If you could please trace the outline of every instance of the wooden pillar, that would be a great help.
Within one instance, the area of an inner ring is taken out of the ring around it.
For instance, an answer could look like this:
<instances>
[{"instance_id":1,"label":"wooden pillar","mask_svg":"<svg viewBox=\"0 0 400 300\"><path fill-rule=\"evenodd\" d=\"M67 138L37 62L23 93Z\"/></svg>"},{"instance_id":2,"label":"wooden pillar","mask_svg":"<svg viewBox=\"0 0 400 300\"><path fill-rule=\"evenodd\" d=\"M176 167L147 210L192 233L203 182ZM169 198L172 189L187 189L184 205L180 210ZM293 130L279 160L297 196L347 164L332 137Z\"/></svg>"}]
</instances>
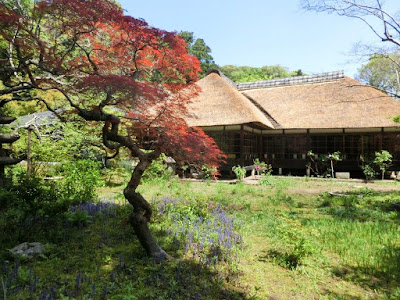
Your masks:
<instances>
[{"instance_id":1,"label":"wooden pillar","mask_svg":"<svg viewBox=\"0 0 400 300\"><path fill-rule=\"evenodd\" d=\"M361 140L360 138L361 144L361 154L363 158L365 158L364 151L364 135L361 134Z\"/></svg>"},{"instance_id":2,"label":"wooden pillar","mask_svg":"<svg viewBox=\"0 0 400 300\"><path fill-rule=\"evenodd\" d=\"M313 149L311 149L312 145L311 140L310 129L307 129L306 140L306 147L307 151L306 149L307 152L311 150ZM307 156L307 153L306 154Z\"/></svg>"},{"instance_id":3,"label":"wooden pillar","mask_svg":"<svg viewBox=\"0 0 400 300\"><path fill-rule=\"evenodd\" d=\"M240 136L240 165L243 166L244 166L244 130L243 125L241 125Z\"/></svg>"},{"instance_id":4,"label":"wooden pillar","mask_svg":"<svg viewBox=\"0 0 400 300\"><path fill-rule=\"evenodd\" d=\"M285 130L283 130L282 141L282 152L283 157L282 159L284 163L286 159L285 156L286 152L287 136Z\"/></svg>"},{"instance_id":5,"label":"wooden pillar","mask_svg":"<svg viewBox=\"0 0 400 300\"><path fill-rule=\"evenodd\" d=\"M346 154L345 149L346 149L345 142L345 129L342 129L342 154L344 158Z\"/></svg>"}]
</instances>

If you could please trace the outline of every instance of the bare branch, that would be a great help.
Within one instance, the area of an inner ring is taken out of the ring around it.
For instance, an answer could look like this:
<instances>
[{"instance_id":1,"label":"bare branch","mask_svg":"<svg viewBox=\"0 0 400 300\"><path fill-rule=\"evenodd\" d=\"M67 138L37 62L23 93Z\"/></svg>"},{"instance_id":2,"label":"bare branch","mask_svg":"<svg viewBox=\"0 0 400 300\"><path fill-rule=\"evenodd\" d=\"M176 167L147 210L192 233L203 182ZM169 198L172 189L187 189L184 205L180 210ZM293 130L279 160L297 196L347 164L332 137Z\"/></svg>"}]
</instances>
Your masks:
<instances>
[{"instance_id":1,"label":"bare branch","mask_svg":"<svg viewBox=\"0 0 400 300\"><path fill-rule=\"evenodd\" d=\"M376 35L383 41L388 41L400 47L400 40L393 37L389 30L394 30L398 36L400 33L400 25L399 21L383 8L381 0L377 0L375 5L367 5L351 0L328 1L322 0L313 1L309 0L304 0L302 5L304 9L312 11L320 12L335 13L341 16L358 19L365 23L372 31ZM381 35L378 31L367 19L367 17L372 17L381 21L383 26L383 31Z\"/></svg>"}]
</instances>

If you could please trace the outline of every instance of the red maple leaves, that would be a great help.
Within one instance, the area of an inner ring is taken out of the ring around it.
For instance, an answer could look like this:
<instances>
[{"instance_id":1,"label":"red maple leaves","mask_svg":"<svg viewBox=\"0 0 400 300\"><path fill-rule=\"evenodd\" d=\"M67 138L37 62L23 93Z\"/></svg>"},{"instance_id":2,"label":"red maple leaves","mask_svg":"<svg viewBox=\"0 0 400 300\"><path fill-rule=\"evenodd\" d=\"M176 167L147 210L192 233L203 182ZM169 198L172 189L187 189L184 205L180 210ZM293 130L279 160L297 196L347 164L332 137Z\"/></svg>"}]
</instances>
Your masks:
<instances>
[{"instance_id":1,"label":"red maple leaves","mask_svg":"<svg viewBox=\"0 0 400 300\"><path fill-rule=\"evenodd\" d=\"M124 146L135 148L161 151L174 155L177 160L199 164L207 163L216 166L224 156L211 138L198 128L189 128L185 121L187 114L186 106L200 90L195 84L201 71L199 61L187 52L184 40L174 32L169 32L151 27L143 20L124 15L122 9L112 1L104 0L54 0L36 2L33 8L22 13L14 8L0 4L0 37L2 56L0 78L5 85L9 95L17 100L26 97L34 98L35 90L45 91L56 90L62 93L69 104L83 117L91 121L112 122L124 138L114 137L116 141L131 141ZM6 95L6 89L0 95Z\"/></svg>"}]
</instances>

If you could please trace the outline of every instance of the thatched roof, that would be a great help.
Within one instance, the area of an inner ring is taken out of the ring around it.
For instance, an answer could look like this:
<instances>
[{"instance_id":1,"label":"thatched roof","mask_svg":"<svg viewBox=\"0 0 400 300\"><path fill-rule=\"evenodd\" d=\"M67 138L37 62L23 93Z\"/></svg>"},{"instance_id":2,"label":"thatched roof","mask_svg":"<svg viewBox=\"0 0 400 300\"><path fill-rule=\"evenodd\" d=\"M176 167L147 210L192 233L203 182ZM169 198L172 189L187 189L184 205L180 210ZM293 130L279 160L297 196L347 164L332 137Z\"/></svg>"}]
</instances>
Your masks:
<instances>
[{"instance_id":1,"label":"thatched roof","mask_svg":"<svg viewBox=\"0 0 400 300\"><path fill-rule=\"evenodd\" d=\"M234 85L221 76L217 72L212 72L197 83L202 90L199 96L194 99L192 103L188 106L189 111L196 117L186 119L190 126L205 126L228 125L233 125L253 123L264 128L273 128L273 126L264 113L255 107L248 98L241 94Z\"/></svg>"},{"instance_id":2,"label":"thatched roof","mask_svg":"<svg viewBox=\"0 0 400 300\"><path fill-rule=\"evenodd\" d=\"M198 82L203 91L189 107L190 111L194 112L198 118L189 120L190 126L208 126L256 123L275 129L356 128L390 127L399 126L391 118L400 114L400 102L372 87L364 85L358 81L345 76L342 72L334 72L305 76L238 84L228 80L220 72L213 72Z\"/></svg>"},{"instance_id":3,"label":"thatched roof","mask_svg":"<svg viewBox=\"0 0 400 300\"><path fill-rule=\"evenodd\" d=\"M398 123L393 122L391 118L400 114L400 103L392 98L372 87L364 85L358 81L344 76L343 78L329 81L314 83L308 83L260 88L259 89L243 90L242 93L252 99L267 111L283 129L306 128L357 128L380 127L389 127L398 126Z\"/></svg>"}]
</instances>

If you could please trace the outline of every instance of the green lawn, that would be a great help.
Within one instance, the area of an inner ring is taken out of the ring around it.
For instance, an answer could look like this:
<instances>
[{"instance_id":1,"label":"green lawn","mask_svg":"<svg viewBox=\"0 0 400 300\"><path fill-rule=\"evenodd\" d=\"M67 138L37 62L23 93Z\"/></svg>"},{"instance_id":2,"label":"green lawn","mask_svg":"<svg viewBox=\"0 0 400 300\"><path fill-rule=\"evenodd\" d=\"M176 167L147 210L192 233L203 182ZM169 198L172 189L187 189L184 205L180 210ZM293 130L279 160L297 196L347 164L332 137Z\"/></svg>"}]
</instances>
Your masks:
<instances>
[{"instance_id":1,"label":"green lawn","mask_svg":"<svg viewBox=\"0 0 400 300\"><path fill-rule=\"evenodd\" d=\"M39 234L33 237L44 243L48 251L46 255L31 261L16 262L6 257L4 248L0 253L3 260L0 291L5 299L39 299L45 293L63 299L358 299L400 299L400 215L391 209L391 202L400 201L399 192L382 193L360 187L361 183L282 178L273 178L263 185L252 185L205 182L182 182L178 180L149 182L142 185L140 190L156 209L151 228L159 242L175 259L158 264L146 258L127 221L130 209L123 200L120 182L99 189L99 195L118 204L86 220L77 220L55 233L49 227L49 234ZM323 191L350 191L342 197L332 197ZM398 190L398 184L371 186L372 187Z\"/></svg>"},{"instance_id":2,"label":"green lawn","mask_svg":"<svg viewBox=\"0 0 400 300\"><path fill-rule=\"evenodd\" d=\"M211 203L219 203L241 224L237 231L243 236L245 248L240 252L239 282L249 287L251 295L256 295L261 299L286 299L290 298L307 299L398 299L400 295L399 283L400 279L400 237L399 214L391 209L391 202L400 201L400 196L398 192L383 193L364 188L362 183L357 182L317 181L289 178L273 178L267 186L217 183L173 183L155 190L142 188L149 198L161 196L166 189L172 197L194 198ZM349 194L342 197L333 197L321 191L349 191ZM389 190L398 189L397 183L387 183ZM368 186L380 190L382 184L377 182Z\"/></svg>"}]
</instances>

